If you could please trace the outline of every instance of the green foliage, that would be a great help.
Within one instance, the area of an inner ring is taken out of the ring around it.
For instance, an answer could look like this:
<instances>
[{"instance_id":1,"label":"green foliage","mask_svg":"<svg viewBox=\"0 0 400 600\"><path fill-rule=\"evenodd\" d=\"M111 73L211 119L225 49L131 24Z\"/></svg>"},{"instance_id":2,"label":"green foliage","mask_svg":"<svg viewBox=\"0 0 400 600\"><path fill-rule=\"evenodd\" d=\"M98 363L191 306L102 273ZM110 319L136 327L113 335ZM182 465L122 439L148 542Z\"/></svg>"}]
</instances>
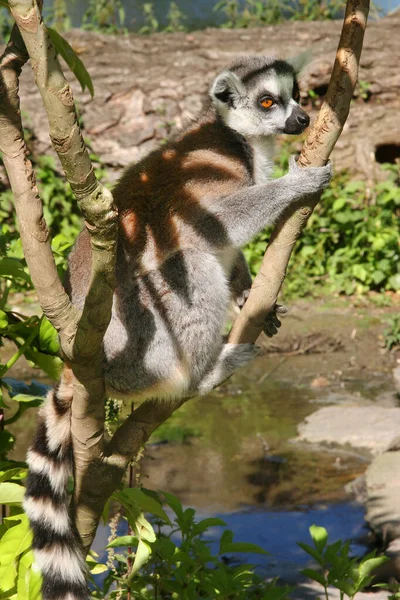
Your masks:
<instances>
[{"instance_id":1,"label":"green foliage","mask_svg":"<svg viewBox=\"0 0 400 600\"><path fill-rule=\"evenodd\" d=\"M360 561L350 556L350 541L343 542L340 540L328 546L328 533L324 528L313 525L310 529L310 534L314 544L314 547L301 543L297 544L317 562L321 568L320 572L309 568L302 570L303 574L321 585L324 589L326 598L328 599L328 586L333 586L339 590L341 600L346 596L351 600L364 588L371 585L373 578L372 572L388 560L385 556L377 557L375 552L370 553Z\"/></svg>"},{"instance_id":2,"label":"green foliage","mask_svg":"<svg viewBox=\"0 0 400 600\"><path fill-rule=\"evenodd\" d=\"M202 538L214 527L225 527L225 522L218 518L208 518L197 522L195 511L191 508L185 509L174 495L164 492L157 494L148 490L127 488L112 497L123 505L130 532L121 536L113 535L108 544L109 556L108 564L114 565L101 586L97 588L92 597L101 598L106 597L115 598L130 592L131 597L144 600L156 598L194 600L201 598L228 598L234 600L248 600L263 599L267 600L284 599L293 588L278 587L275 582L267 583L255 574L252 565L233 567L226 564L224 557L236 553L267 554L257 545L233 541L233 533L225 530L220 538L219 549L214 555L210 549L210 543ZM143 512L153 514L153 524L159 529L156 536L152 524L144 517ZM172 513L171 520L161 506L163 501ZM112 584L118 580L118 589L113 591Z\"/></svg>"},{"instance_id":3,"label":"green foliage","mask_svg":"<svg viewBox=\"0 0 400 600\"><path fill-rule=\"evenodd\" d=\"M82 29L91 30L107 33L116 33L125 31L125 11L122 0L89 0L88 7L82 19Z\"/></svg>"},{"instance_id":4,"label":"green foliage","mask_svg":"<svg viewBox=\"0 0 400 600\"><path fill-rule=\"evenodd\" d=\"M46 23L50 24L60 33L67 31L71 28L71 20L68 14L67 9L67 0L54 0L49 6L45 4L43 8L43 12Z\"/></svg>"},{"instance_id":5,"label":"green foliage","mask_svg":"<svg viewBox=\"0 0 400 600\"><path fill-rule=\"evenodd\" d=\"M291 19L294 20L310 21L319 20L329 20L336 19L343 14L346 6L346 0L296 0L296 2L291 2L291 4L288 8L291 14Z\"/></svg>"},{"instance_id":6,"label":"green foliage","mask_svg":"<svg viewBox=\"0 0 400 600\"><path fill-rule=\"evenodd\" d=\"M388 327L383 332L386 349L387 348L390 350L395 347L400 346L400 315L395 315L395 316L387 320Z\"/></svg>"},{"instance_id":7,"label":"green foliage","mask_svg":"<svg viewBox=\"0 0 400 600\"><path fill-rule=\"evenodd\" d=\"M186 26L185 28L184 22L186 18L182 10L181 10L176 2L171 2L169 8L167 16L167 20L168 22L167 27L162 31L167 32L171 32L186 31Z\"/></svg>"},{"instance_id":8,"label":"green foliage","mask_svg":"<svg viewBox=\"0 0 400 600\"><path fill-rule=\"evenodd\" d=\"M159 28L159 23L155 15L153 3L149 2L145 2L143 5L143 10L144 24L139 30L138 34L153 34L157 32Z\"/></svg>"},{"instance_id":9,"label":"green foliage","mask_svg":"<svg viewBox=\"0 0 400 600\"><path fill-rule=\"evenodd\" d=\"M328 2L322 0L245 0L243 4L240 0L220 0L214 7L214 11L220 11L224 13L228 20L220 26L224 28L240 28L259 27L265 25L276 24L288 19L295 20L329 20L337 18L343 13L346 5L346 0L332 0Z\"/></svg>"},{"instance_id":10,"label":"green foliage","mask_svg":"<svg viewBox=\"0 0 400 600\"><path fill-rule=\"evenodd\" d=\"M392 165L386 165L387 179L370 188L366 182L351 181L349 176L344 173L335 176L330 186L323 192L321 201L315 210L294 249L284 286L285 293L289 296L302 296L320 293L323 285L329 292L351 294L371 291L400 290L400 251L398 239L400 208L400 192L397 168ZM258 271L269 235L266 230L255 238L244 250L253 274ZM286 167L286 156L284 152L278 175L282 175Z\"/></svg>"}]
</instances>

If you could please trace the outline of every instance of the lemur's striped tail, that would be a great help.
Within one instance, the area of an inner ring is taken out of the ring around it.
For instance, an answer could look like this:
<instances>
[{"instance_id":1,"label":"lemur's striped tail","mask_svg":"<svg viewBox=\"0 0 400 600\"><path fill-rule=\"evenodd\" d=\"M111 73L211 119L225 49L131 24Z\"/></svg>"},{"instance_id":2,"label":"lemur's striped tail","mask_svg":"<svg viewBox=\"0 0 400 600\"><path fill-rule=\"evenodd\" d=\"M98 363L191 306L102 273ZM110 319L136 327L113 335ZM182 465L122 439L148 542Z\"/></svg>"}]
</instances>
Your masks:
<instances>
[{"instance_id":1,"label":"lemur's striped tail","mask_svg":"<svg viewBox=\"0 0 400 600\"><path fill-rule=\"evenodd\" d=\"M51 391L39 412L36 436L28 453L27 460L29 468L24 505L33 533L33 545L35 560L42 573L43 579L42 594L44 600L86 600L90 598L86 581L87 570L78 532L69 512L68 491L68 479L72 472L72 446L70 426L72 394L72 373L67 367L59 384Z\"/></svg>"}]
</instances>

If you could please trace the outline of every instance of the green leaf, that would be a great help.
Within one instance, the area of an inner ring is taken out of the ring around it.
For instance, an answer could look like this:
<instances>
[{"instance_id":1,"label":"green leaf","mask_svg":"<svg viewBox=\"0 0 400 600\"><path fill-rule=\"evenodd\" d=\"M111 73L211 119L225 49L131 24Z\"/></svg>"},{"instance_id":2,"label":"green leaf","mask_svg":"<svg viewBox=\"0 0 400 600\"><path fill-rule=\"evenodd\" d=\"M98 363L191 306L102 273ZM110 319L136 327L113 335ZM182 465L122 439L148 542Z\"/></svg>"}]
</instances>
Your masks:
<instances>
[{"instance_id":1,"label":"green leaf","mask_svg":"<svg viewBox=\"0 0 400 600\"><path fill-rule=\"evenodd\" d=\"M379 556L381 557L368 558L360 563L359 570L359 577L362 578L369 576L372 572L374 570L389 560L389 558L385 556Z\"/></svg>"},{"instance_id":2,"label":"green leaf","mask_svg":"<svg viewBox=\"0 0 400 600\"><path fill-rule=\"evenodd\" d=\"M25 489L24 487L15 483L9 482L0 483L0 504L20 504L23 500Z\"/></svg>"},{"instance_id":3,"label":"green leaf","mask_svg":"<svg viewBox=\"0 0 400 600\"><path fill-rule=\"evenodd\" d=\"M150 543L154 543L156 541L156 537L152 526L146 519L143 514L140 514L136 521L136 528L137 534L140 539L143 539Z\"/></svg>"},{"instance_id":4,"label":"green leaf","mask_svg":"<svg viewBox=\"0 0 400 600\"><path fill-rule=\"evenodd\" d=\"M396 274L391 276L388 280L388 285L389 289L392 289L396 291L400 290L400 273L398 273Z\"/></svg>"},{"instance_id":5,"label":"green leaf","mask_svg":"<svg viewBox=\"0 0 400 600\"><path fill-rule=\"evenodd\" d=\"M335 200L332 206L332 210L336 212L337 211L341 210L346 204L348 199L341 197Z\"/></svg>"},{"instance_id":6,"label":"green leaf","mask_svg":"<svg viewBox=\"0 0 400 600\"><path fill-rule=\"evenodd\" d=\"M41 353L35 350L30 349L25 351L26 358L47 373L53 380L58 380L61 374L62 369L63 365L63 361L59 357Z\"/></svg>"},{"instance_id":7,"label":"green leaf","mask_svg":"<svg viewBox=\"0 0 400 600\"><path fill-rule=\"evenodd\" d=\"M124 547L136 546L138 544L138 540L137 536L131 535L128 535L124 536L118 537L113 540L106 546L107 548Z\"/></svg>"},{"instance_id":8,"label":"green leaf","mask_svg":"<svg viewBox=\"0 0 400 600\"><path fill-rule=\"evenodd\" d=\"M226 524L222 519L216 518L208 518L199 522L194 526L193 531L194 535L198 535L203 533L207 530L212 527L219 526L226 526Z\"/></svg>"},{"instance_id":9,"label":"green leaf","mask_svg":"<svg viewBox=\"0 0 400 600\"><path fill-rule=\"evenodd\" d=\"M49 27L47 30L56 51L56 52L60 54L76 77L82 88L82 92L87 87L92 97L94 96L93 84L90 76L83 63L71 46L57 31Z\"/></svg>"},{"instance_id":10,"label":"green leaf","mask_svg":"<svg viewBox=\"0 0 400 600\"><path fill-rule=\"evenodd\" d=\"M5 471L0 471L0 483L7 482L14 478L21 478L21 476L26 476L24 475L28 472L26 468L17 467L15 468L9 469Z\"/></svg>"},{"instance_id":11,"label":"green leaf","mask_svg":"<svg viewBox=\"0 0 400 600\"><path fill-rule=\"evenodd\" d=\"M14 587L17 575L16 562L20 555L30 547L32 542L32 537L26 515L19 515L20 523L7 530L0 540L0 589L6 592Z\"/></svg>"},{"instance_id":12,"label":"green leaf","mask_svg":"<svg viewBox=\"0 0 400 600\"><path fill-rule=\"evenodd\" d=\"M125 506L131 506L135 504L139 506L143 512L148 512L158 517L167 523L172 524L168 516L163 509L160 503L154 498L138 488L126 488L113 494L113 498L117 500Z\"/></svg>"},{"instance_id":13,"label":"green leaf","mask_svg":"<svg viewBox=\"0 0 400 600\"><path fill-rule=\"evenodd\" d=\"M346 594L351 598L354 596L356 590L355 589L354 585L346 581L336 581L335 583L335 587L342 591Z\"/></svg>"},{"instance_id":14,"label":"green leaf","mask_svg":"<svg viewBox=\"0 0 400 600\"><path fill-rule=\"evenodd\" d=\"M356 264L354 265L353 266L353 275L358 279L363 282L365 282L367 278L368 274L368 272L364 266L360 264Z\"/></svg>"},{"instance_id":15,"label":"green leaf","mask_svg":"<svg viewBox=\"0 0 400 600\"><path fill-rule=\"evenodd\" d=\"M314 548L304 543L298 541L297 545L301 548L308 554L314 558L317 562L323 566L323 559L320 553Z\"/></svg>"},{"instance_id":16,"label":"green leaf","mask_svg":"<svg viewBox=\"0 0 400 600\"><path fill-rule=\"evenodd\" d=\"M164 497L167 503L177 516L180 519L183 515L183 509L182 505L176 496L170 493L163 491L162 494Z\"/></svg>"},{"instance_id":17,"label":"green leaf","mask_svg":"<svg viewBox=\"0 0 400 600\"><path fill-rule=\"evenodd\" d=\"M244 542L231 542L224 545L220 553L238 552L243 553L254 553L268 555L270 554L262 548L256 544Z\"/></svg>"},{"instance_id":18,"label":"green leaf","mask_svg":"<svg viewBox=\"0 0 400 600\"><path fill-rule=\"evenodd\" d=\"M6 454L13 449L13 448L15 444L15 438L11 432L7 430L2 430L4 431L0 431L0 455L2 455Z\"/></svg>"},{"instance_id":19,"label":"green leaf","mask_svg":"<svg viewBox=\"0 0 400 600\"><path fill-rule=\"evenodd\" d=\"M128 582L129 584L133 577L148 560L151 554L151 547L147 542L143 540L139 540L139 543L135 555L134 563L133 563L131 571L128 577Z\"/></svg>"},{"instance_id":20,"label":"green leaf","mask_svg":"<svg viewBox=\"0 0 400 600\"><path fill-rule=\"evenodd\" d=\"M223 553L223 550L225 546L231 544L233 541L233 535L232 531L228 530L225 530L222 535L220 539L220 545L219 554Z\"/></svg>"},{"instance_id":21,"label":"green leaf","mask_svg":"<svg viewBox=\"0 0 400 600\"><path fill-rule=\"evenodd\" d=\"M7 328L9 323L7 313L1 310L0 311L0 330L3 330Z\"/></svg>"},{"instance_id":22,"label":"green leaf","mask_svg":"<svg viewBox=\"0 0 400 600\"><path fill-rule=\"evenodd\" d=\"M9 277L22 279L27 282L30 282L30 278L28 274L24 272L24 267L20 260L13 258L2 258L0 261L0 277L11 276Z\"/></svg>"},{"instance_id":23,"label":"green leaf","mask_svg":"<svg viewBox=\"0 0 400 600\"><path fill-rule=\"evenodd\" d=\"M315 525L311 525L309 529L310 534L313 541L319 553L322 553L326 545L328 539L328 535L327 531L324 527L320 527Z\"/></svg>"},{"instance_id":24,"label":"green leaf","mask_svg":"<svg viewBox=\"0 0 400 600\"><path fill-rule=\"evenodd\" d=\"M93 575L97 575L108 571L109 567L105 564L101 563L97 563L91 568L90 569L90 573Z\"/></svg>"},{"instance_id":25,"label":"green leaf","mask_svg":"<svg viewBox=\"0 0 400 600\"><path fill-rule=\"evenodd\" d=\"M22 556L19 562L17 585L17 600L41 600L41 584L42 582L40 572L36 570L32 569L33 557L32 551L28 551Z\"/></svg>"},{"instance_id":26,"label":"green leaf","mask_svg":"<svg viewBox=\"0 0 400 600\"><path fill-rule=\"evenodd\" d=\"M40 323L39 336L39 348L43 351L54 355L58 352L60 347L59 343L58 334L56 330L44 315Z\"/></svg>"},{"instance_id":27,"label":"green leaf","mask_svg":"<svg viewBox=\"0 0 400 600\"><path fill-rule=\"evenodd\" d=\"M372 274L372 278L375 284L378 284L385 280L386 276L383 272L379 270L375 270Z\"/></svg>"},{"instance_id":28,"label":"green leaf","mask_svg":"<svg viewBox=\"0 0 400 600\"><path fill-rule=\"evenodd\" d=\"M319 583L324 587L328 584L327 583L323 575L312 569L308 568L305 569L300 572L307 577Z\"/></svg>"}]
</instances>

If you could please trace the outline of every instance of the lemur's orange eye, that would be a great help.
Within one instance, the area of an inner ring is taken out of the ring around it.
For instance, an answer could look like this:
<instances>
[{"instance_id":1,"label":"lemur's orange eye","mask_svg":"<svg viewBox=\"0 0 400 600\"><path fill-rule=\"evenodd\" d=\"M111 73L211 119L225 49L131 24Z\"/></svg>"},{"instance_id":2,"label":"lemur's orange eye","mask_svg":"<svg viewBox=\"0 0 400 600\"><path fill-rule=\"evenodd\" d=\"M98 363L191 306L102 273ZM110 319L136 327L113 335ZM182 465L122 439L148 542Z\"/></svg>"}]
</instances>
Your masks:
<instances>
[{"instance_id":1,"label":"lemur's orange eye","mask_svg":"<svg viewBox=\"0 0 400 600\"><path fill-rule=\"evenodd\" d=\"M267 109L271 108L274 103L272 99L270 98L265 98L261 100L260 103L263 108Z\"/></svg>"}]
</instances>

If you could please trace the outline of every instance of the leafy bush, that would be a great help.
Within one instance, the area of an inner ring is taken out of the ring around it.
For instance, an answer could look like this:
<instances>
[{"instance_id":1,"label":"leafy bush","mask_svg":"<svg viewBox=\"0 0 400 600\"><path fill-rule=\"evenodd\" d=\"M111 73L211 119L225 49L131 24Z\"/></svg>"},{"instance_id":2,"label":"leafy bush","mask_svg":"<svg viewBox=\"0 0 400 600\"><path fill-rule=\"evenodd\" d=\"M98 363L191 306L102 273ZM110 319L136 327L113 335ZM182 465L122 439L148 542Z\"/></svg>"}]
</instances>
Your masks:
<instances>
[{"instance_id":1,"label":"leafy bush","mask_svg":"<svg viewBox=\"0 0 400 600\"><path fill-rule=\"evenodd\" d=\"M98 563L93 552L87 560L92 574L104 574L101 582L92 581L93 599L131 597L141 600L161 599L210 600L217 598L233 600L286 600L294 587L276 585L277 581L268 582L254 572L254 566L246 564L232 566L227 558L236 553L267 554L265 550L254 544L234 541L232 532L226 529L219 537L218 550L214 554L210 548L210 543L204 536L210 537L212 528L226 526L223 520L212 517L198 521L194 509L184 508L174 495L164 492L158 494L139 488L126 488L113 494L113 500L121 507L116 516L111 518L107 564ZM39 600L40 577L32 567L31 536L26 517L21 511L23 488L21 482L26 474L26 467L5 462L0 464L0 503L9 507L10 515L4 519L0 531L0 586L2 599L19 597L28 600ZM316 562L320 570L307 568L302 573L324 587L326 599L328 585L339 589L341 600L346 596L352 600L363 587L371 585L373 578L372 571L387 560L372 553L361 560L349 556L350 543L339 541L328 545L328 534L323 527L312 526L310 530L313 546L299 544ZM125 521L127 533L123 535L116 534L119 519ZM152 514L152 523L145 518L144 512ZM162 501L166 504L172 517L163 510ZM158 529L155 535L153 524Z\"/></svg>"},{"instance_id":2,"label":"leafy bush","mask_svg":"<svg viewBox=\"0 0 400 600\"><path fill-rule=\"evenodd\" d=\"M321 201L315 210L294 249L284 286L285 294L301 296L320 293L323 285L331 292L348 294L363 293L370 291L400 290L400 258L399 235L400 197L399 177L396 166L386 165L387 179L370 188L366 182L352 181L345 172L335 176L330 186L323 192ZM269 230L258 235L245 249L246 257L254 274L258 271L269 235ZM279 174L283 174L282 168L287 165L280 164Z\"/></svg>"}]
</instances>

